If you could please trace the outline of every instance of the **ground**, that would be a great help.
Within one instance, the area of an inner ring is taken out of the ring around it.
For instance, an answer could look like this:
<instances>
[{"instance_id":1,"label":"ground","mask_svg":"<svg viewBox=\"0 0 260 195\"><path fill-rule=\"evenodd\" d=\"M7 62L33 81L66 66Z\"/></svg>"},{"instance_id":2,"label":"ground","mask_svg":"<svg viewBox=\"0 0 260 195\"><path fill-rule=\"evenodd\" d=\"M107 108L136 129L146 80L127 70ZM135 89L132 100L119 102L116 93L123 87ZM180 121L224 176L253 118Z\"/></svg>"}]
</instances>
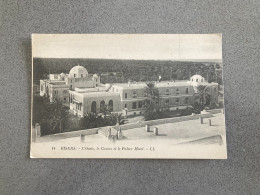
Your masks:
<instances>
[{"instance_id":1,"label":"ground","mask_svg":"<svg viewBox=\"0 0 260 195\"><path fill-rule=\"evenodd\" d=\"M123 157L121 156L124 152L128 152L130 154L125 153L128 157L137 158L143 157L150 158L156 157L163 158L226 158L226 142L224 118L224 114L219 113L210 118L205 118L203 124L201 124L199 119L180 122L155 125L158 129L158 133L157 137L153 132L146 132L145 127L136 128L122 131L124 138L121 140L116 140L112 141L99 134L89 135L85 136L85 141L80 144L80 137L76 137L57 140L52 143L59 147L66 146L73 146L75 145L98 148L109 148L116 147L127 150L123 152L110 151L105 153L96 151L90 154L97 158L101 157L105 158L111 156ZM141 151L136 152L130 151L136 149L140 148ZM207 120L211 119L212 124L210 127ZM84 155L81 150L78 154ZM154 152L150 152L151 148L155 150ZM151 131L152 131L155 126L151 126Z\"/></svg>"}]
</instances>

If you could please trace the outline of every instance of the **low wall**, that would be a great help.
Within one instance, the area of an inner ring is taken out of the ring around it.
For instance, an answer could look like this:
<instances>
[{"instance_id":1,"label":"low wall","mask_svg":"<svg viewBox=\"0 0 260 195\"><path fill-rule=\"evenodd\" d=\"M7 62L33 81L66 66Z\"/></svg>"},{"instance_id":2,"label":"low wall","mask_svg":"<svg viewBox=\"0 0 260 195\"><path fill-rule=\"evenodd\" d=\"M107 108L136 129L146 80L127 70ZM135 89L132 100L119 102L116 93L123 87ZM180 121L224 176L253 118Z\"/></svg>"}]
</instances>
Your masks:
<instances>
[{"instance_id":1,"label":"low wall","mask_svg":"<svg viewBox=\"0 0 260 195\"><path fill-rule=\"evenodd\" d=\"M223 113L223 109L214 109L212 110L208 110L206 111L213 114L222 113Z\"/></svg>"},{"instance_id":2,"label":"low wall","mask_svg":"<svg viewBox=\"0 0 260 195\"><path fill-rule=\"evenodd\" d=\"M82 135L88 135L97 134L99 129L101 128L92 128L94 129L89 129L74 131L62 133L55 134L51 135L47 135L43 137L57 138L60 139L67 138L76 137Z\"/></svg>"},{"instance_id":3,"label":"low wall","mask_svg":"<svg viewBox=\"0 0 260 195\"><path fill-rule=\"evenodd\" d=\"M141 127L145 127L143 126L148 125L152 126L161 124L170 123L180 122L185 121L199 119L201 117L205 118L209 118L213 116L213 114L208 112L204 114L200 114L185 116L170 118L160 119L148 121L143 121L129 124L121 125L121 130L126 130ZM220 110L219 112L221 112Z\"/></svg>"}]
</instances>

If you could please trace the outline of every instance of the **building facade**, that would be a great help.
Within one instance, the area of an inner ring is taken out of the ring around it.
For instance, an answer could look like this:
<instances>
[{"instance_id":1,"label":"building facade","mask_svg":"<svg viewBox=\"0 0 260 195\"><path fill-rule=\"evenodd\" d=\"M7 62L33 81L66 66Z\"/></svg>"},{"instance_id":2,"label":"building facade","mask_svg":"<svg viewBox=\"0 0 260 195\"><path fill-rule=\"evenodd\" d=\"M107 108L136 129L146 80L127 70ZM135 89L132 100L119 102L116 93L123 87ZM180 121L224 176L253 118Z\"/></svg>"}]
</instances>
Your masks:
<instances>
[{"instance_id":1,"label":"building facade","mask_svg":"<svg viewBox=\"0 0 260 195\"><path fill-rule=\"evenodd\" d=\"M209 93L211 97L212 103L218 103L218 83L210 83L206 82L202 76L198 75L193 75L189 81L170 81L156 82L154 86L158 89L161 99L157 104L158 109L162 111L165 110L174 110L185 109L192 106L191 105L194 101L194 94L197 93L197 86L202 85L207 86L207 93ZM128 82L130 83L121 83L112 85L109 91L120 94L122 112L126 115L144 114L143 113L145 109L144 106L144 102L146 99L145 94L145 90L147 87L146 83Z\"/></svg>"},{"instance_id":2,"label":"building facade","mask_svg":"<svg viewBox=\"0 0 260 195\"><path fill-rule=\"evenodd\" d=\"M144 103L146 99L145 92L147 86L145 82L130 82L126 83L104 84L100 83L100 77L95 74L91 76L89 75L87 70L83 67L78 65L72 68L68 74L60 73L62 74L50 74L48 79L44 80L40 80L40 95L48 95L51 102L58 99L69 106L72 113L78 116L82 116L88 113L101 113L105 107L111 112L123 113L125 115L136 115L143 114L145 109L144 107ZM158 90L161 98L161 102L157 102L157 106L159 110L174 110L185 109L191 106L194 101L194 94L198 92L197 86L201 85L206 86L207 93L210 94L212 104L213 103L218 104L218 83L208 83L201 75L194 75L187 81L170 81L154 82L155 86Z\"/></svg>"}]
</instances>

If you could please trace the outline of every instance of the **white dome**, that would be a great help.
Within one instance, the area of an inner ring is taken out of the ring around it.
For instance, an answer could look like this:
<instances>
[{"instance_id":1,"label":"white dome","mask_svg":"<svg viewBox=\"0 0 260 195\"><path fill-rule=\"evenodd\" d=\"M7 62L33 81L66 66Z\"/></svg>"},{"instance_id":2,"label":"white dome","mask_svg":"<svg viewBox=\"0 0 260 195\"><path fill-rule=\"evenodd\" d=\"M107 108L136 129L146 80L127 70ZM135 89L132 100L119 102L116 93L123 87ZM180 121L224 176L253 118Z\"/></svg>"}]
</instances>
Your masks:
<instances>
[{"instance_id":1,"label":"white dome","mask_svg":"<svg viewBox=\"0 0 260 195\"><path fill-rule=\"evenodd\" d=\"M195 82L205 82L204 76L203 78L201 75L195 75L191 77L190 80L190 81Z\"/></svg>"},{"instance_id":2,"label":"white dome","mask_svg":"<svg viewBox=\"0 0 260 195\"><path fill-rule=\"evenodd\" d=\"M69 75L72 77L79 78L83 77L87 77L88 76L88 72L83 66L77 65L79 66L75 66L70 70Z\"/></svg>"}]
</instances>

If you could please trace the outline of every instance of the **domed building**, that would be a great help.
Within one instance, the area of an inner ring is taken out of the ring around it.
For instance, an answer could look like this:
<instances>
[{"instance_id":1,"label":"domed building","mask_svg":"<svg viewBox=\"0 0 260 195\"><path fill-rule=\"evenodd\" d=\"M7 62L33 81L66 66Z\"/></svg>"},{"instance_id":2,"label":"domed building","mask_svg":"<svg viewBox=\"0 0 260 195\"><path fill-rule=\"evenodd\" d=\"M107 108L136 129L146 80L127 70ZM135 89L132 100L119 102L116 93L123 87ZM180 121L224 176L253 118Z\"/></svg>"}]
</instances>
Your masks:
<instances>
[{"instance_id":1,"label":"domed building","mask_svg":"<svg viewBox=\"0 0 260 195\"><path fill-rule=\"evenodd\" d=\"M75 78L79 78L88 77L88 71L82 66L79 65L75 66L70 70L69 75L71 77Z\"/></svg>"},{"instance_id":2,"label":"domed building","mask_svg":"<svg viewBox=\"0 0 260 195\"><path fill-rule=\"evenodd\" d=\"M49 79L40 80L40 95L43 96L47 96L50 98L50 102L52 102L56 100L62 101L64 103L70 103L71 99L70 101L69 91L76 91L74 90L83 91L99 91L98 87L101 87L100 78L96 73L92 76L89 75L87 70L84 66L77 65L70 69L69 74L62 73L58 74L50 74L48 75Z\"/></svg>"},{"instance_id":3,"label":"domed building","mask_svg":"<svg viewBox=\"0 0 260 195\"><path fill-rule=\"evenodd\" d=\"M205 78L200 75L192 75L194 76L190 77L190 81L193 82L194 82L198 83L205 82Z\"/></svg>"}]
</instances>

